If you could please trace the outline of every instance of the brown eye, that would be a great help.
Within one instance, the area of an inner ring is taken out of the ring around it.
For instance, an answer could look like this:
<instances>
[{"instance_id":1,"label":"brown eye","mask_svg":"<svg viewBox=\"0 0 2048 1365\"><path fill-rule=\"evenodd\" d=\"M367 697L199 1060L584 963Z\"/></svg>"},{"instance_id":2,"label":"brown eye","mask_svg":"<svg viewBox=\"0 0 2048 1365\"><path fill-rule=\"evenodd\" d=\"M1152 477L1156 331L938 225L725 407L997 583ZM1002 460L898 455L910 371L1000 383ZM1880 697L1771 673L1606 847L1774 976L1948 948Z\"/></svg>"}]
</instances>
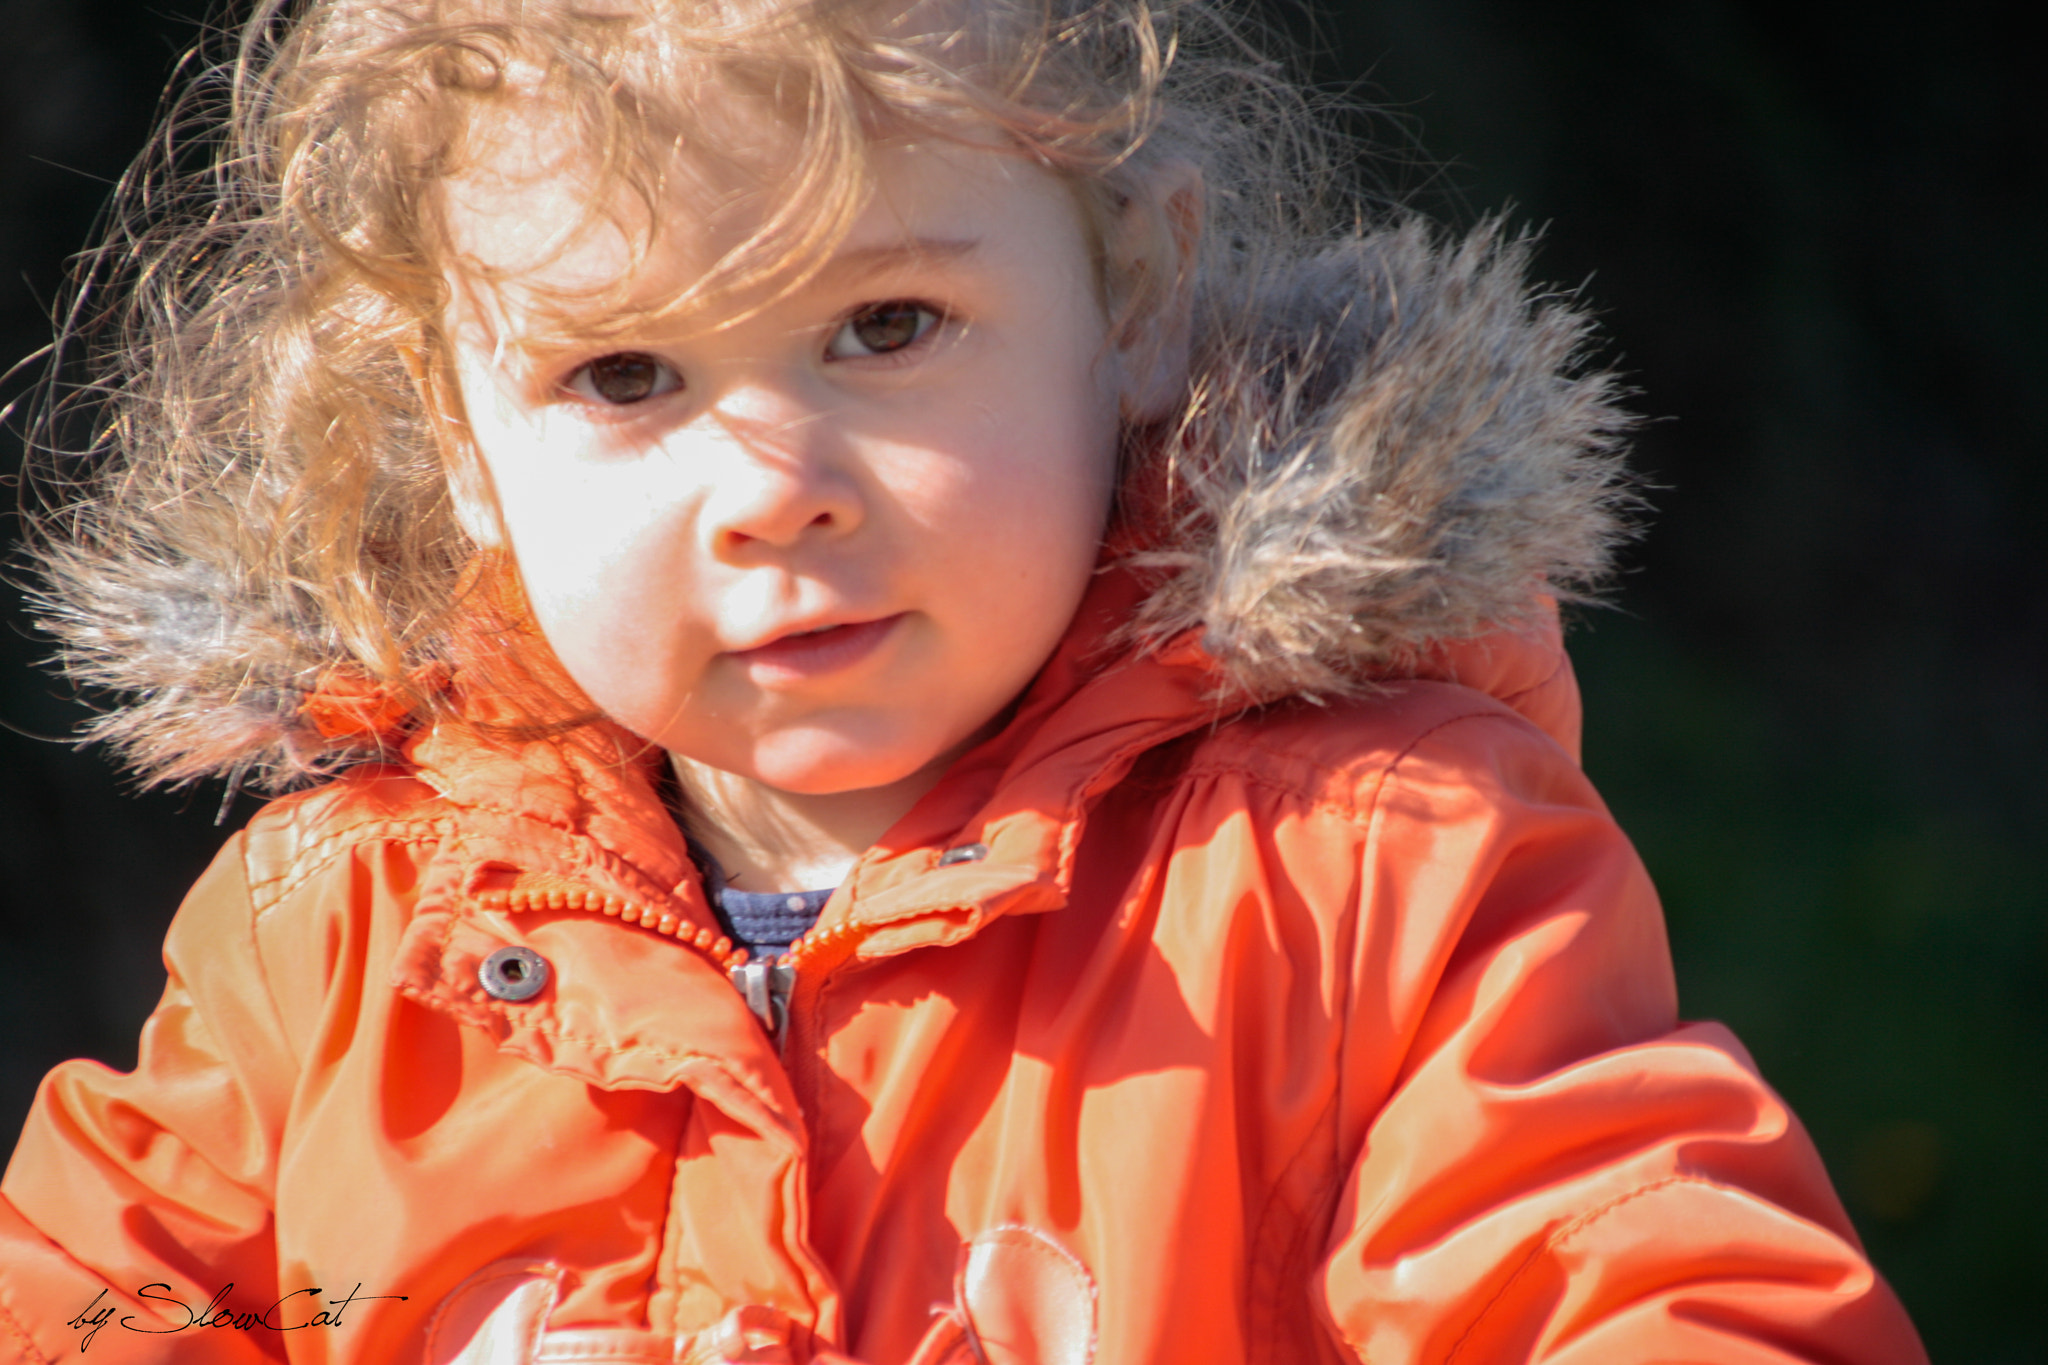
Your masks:
<instances>
[{"instance_id":1,"label":"brown eye","mask_svg":"<svg viewBox=\"0 0 2048 1365\"><path fill-rule=\"evenodd\" d=\"M939 320L939 315L931 308L910 300L894 300L861 310L847 319L826 348L829 359L845 359L887 354L901 350L921 339Z\"/></svg>"},{"instance_id":2,"label":"brown eye","mask_svg":"<svg viewBox=\"0 0 2048 1365\"><path fill-rule=\"evenodd\" d=\"M601 357L581 367L571 378L569 388L581 396L610 405L632 405L680 388L681 380L671 367L654 356L636 352L624 352Z\"/></svg>"}]
</instances>

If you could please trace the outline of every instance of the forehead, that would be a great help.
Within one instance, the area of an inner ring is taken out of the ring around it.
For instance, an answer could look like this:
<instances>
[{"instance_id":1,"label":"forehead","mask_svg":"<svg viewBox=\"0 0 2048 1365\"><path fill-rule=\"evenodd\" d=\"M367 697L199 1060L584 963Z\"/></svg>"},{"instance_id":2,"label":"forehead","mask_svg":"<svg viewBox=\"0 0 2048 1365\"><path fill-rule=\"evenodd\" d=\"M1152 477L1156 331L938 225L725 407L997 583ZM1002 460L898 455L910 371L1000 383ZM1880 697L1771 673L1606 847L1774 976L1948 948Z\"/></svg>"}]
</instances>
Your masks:
<instances>
[{"instance_id":1,"label":"forehead","mask_svg":"<svg viewBox=\"0 0 2048 1365\"><path fill-rule=\"evenodd\" d=\"M686 234L705 248L727 239L725 251L761 236L786 188L777 171L798 152L798 136L774 111L738 97L706 100L689 130L621 149L615 129L593 128L547 89L515 80L521 99L468 109L457 168L434 187L446 261L451 272L482 281L514 280L576 291L606 287L617 279L623 265L660 247L671 251ZM835 187L843 199L856 190L857 176L841 174Z\"/></svg>"},{"instance_id":2,"label":"forehead","mask_svg":"<svg viewBox=\"0 0 2048 1365\"><path fill-rule=\"evenodd\" d=\"M820 278L971 256L987 266L1035 268L1086 253L1080 209L1061 177L1007 150L946 142L871 145L841 168L840 223L821 233L819 218L787 184L795 137L788 130L764 126L740 147L677 147L650 188L604 182L587 150L535 119L498 130L495 143L443 186L441 206L450 270L461 294L484 290L505 310L535 321L552 317L581 332L575 320L645 320L649 314L739 316Z\"/></svg>"}]
</instances>

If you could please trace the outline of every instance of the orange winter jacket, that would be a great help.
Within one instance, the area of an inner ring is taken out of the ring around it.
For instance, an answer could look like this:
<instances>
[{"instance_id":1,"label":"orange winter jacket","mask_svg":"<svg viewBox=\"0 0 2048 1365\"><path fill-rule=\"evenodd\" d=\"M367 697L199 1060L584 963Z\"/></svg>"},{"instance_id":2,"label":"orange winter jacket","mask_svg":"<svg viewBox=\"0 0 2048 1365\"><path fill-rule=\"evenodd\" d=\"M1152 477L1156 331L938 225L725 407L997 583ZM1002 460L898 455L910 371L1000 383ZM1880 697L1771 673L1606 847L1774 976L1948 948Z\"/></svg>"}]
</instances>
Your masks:
<instances>
[{"instance_id":1,"label":"orange winter jacket","mask_svg":"<svg viewBox=\"0 0 2048 1365\"><path fill-rule=\"evenodd\" d=\"M1807 1137L1724 1029L1678 1023L1659 909L1639 862L1575 764L1576 692L1554 633L1470 646L1354 705L1271 705L1219 722L1198 647L1089 670L1089 644L1127 604L1110 578L1004 732L968 757L858 865L799 948L780 1045L744 1003L682 839L641 764L606 765L562 745L500 748L447 724L414 741L411 758L269 806L223 853L171 930L168 986L131 1075L73 1062L49 1078L1 1189L0 1338L12 1359L135 1361L672 1361L736 1306L799 1354L830 1345L862 1359L1085 1363L1919 1360L1914 1333L1863 1257ZM493 998L479 965L508 945L531 948L551 969L529 999Z\"/></svg>"},{"instance_id":2,"label":"orange winter jacket","mask_svg":"<svg viewBox=\"0 0 2048 1365\"><path fill-rule=\"evenodd\" d=\"M1531 584L1584 581L1612 538L1617 416L1609 380L1574 368L1584 323L1522 281L1520 250L1486 233L1445 246L1411 223L1274 271L1194 344L1192 400L1173 441L1131 445L1119 536L1067 639L995 736L965 756L858 864L782 972L734 960L642 753L600 725L561 741L506 741L506 702L452 649L454 717L431 724L342 688L349 662L303 592L235 558L256 540L194 496L121 506L124 536L68 546L50 560L73 670L133 695L102 729L161 774L323 768L411 736L376 762L267 808L223 852L170 931L168 985L128 1076L78 1061L48 1078L0 1188L0 1359L466 1365L854 1358L869 1365L1222 1365L1921 1361L1913 1330L1860 1251L1809 1141L1725 1030L1678 1023L1663 928L1644 870L1576 765L1577 696L1551 616L1531 609Z\"/></svg>"}]
</instances>

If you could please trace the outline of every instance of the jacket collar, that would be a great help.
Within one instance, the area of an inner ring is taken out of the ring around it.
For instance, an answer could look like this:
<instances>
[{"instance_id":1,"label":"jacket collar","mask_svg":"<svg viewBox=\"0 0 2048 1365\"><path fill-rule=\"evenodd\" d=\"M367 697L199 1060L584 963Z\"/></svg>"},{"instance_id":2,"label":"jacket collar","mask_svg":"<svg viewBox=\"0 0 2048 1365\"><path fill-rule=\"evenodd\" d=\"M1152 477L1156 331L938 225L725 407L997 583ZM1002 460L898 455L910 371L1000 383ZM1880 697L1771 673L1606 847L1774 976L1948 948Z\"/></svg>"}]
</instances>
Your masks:
<instances>
[{"instance_id":1,"label":"jacket collar","mask_svg":"<svg viewBox=\"0 0 2048 1365\"><path fill-rule=\"evenodd\" d=\"M1017 703L1001 731L969 752L864 856L825 914L872 930L862 954L879 955L966 936L997 915L1052 910L1068 900L1075 850L1090 801L1150 748L1242 708L1245 702L1218 691L1211 662L1194 646L1141 655L1116 646L1117 630L1145 589L1133 573L1111 569L1097 576L1061 645ZM468 894L588 891L666 907L702 927L714 924L683 837L660 793L660 751L607 722L595 722L547 737L514 738L508 721L521 712L516 698L464 696L459 718L435 725L412 739L407 752L420 777L492 837L466 841L472 852L463 887Z\"/></svg>"},{"instance_id":2,"label":"jacket collar","mask_svg":"<svg viewBox=\"0 0 2048 1365\"><path fill-rule=\"evenodd\" d=\"M1144 752L1251 706L1192 630L1154 651L1121 644L1124 624L1151 588L1136 572L1112 567L1098 574L1064 639L998 733L968 753L860 860L825 919L860 927L865 957L968 937L998 915L1051 911L1067 903L1080 835L1095 796L1121 779ZM698 927L715 926L684 840L659 791L660 751L614 726L598 721L554 737L508 741L491 728L519 711L502 698L466 701L461 720L442 723L414 739L408 751L422 778L457 806L494 819L496 849L469 875L472 890L579 885L601 894L663 904ZM1411 677L1452 682L1492 695L1544 729L1576 758L1579 702L1552 605L1546 603L1534 628L1442 644L1381 670L1383 683Z\"/></svg>"}]
</instances>

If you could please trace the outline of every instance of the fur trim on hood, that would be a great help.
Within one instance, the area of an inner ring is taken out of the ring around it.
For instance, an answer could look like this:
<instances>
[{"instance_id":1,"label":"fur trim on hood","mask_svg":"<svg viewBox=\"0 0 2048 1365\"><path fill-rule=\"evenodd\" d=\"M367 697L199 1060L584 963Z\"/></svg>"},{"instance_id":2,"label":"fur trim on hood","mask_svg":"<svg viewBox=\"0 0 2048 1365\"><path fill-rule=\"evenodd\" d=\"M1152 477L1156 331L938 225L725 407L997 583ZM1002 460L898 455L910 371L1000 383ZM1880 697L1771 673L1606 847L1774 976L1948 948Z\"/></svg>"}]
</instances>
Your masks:
<instances>
[{"instance_id":1,"label":"fur trim on hood","mask_svg":"<svg viewBox=\"0 0 2048 1365\"><path fill-rule=\"evenodd\" d=\"M1441 643L1531 624L1547 595L1580 600L1601 582L1636 498L1625 485L1620 443L1634 419L1616 405L1621 389L1611 373L1578 374L1591 323L1564 298L1532 292L1525 278L1531 243L1490 222L1460 242L1439 244L1424 223L1411 222L1338 245L1269 284L1239 345L1198 363L1199 380L1167 473L1169 520L1161 546L1134 555L1134 563L1166 574L1135 623L1137 638L1153 643L1196 628L1232 684L1260 699L1353 694Z\"/></svg>"},{"instance_id":2,"label":"fur trim on hood","mask_svg":"<svg viewBox=\"0 0 2048 1365\"><path fill-rule=\"evenodd\" d=\"M1548 596L1579 599L1599 584L1635 499L1624 480L1619 443L1631 424L1612 374L1580 372L1591 324L1567 297L1532 291L1525 278L1531 242L1490 222L1462 240L1442 241L1416 221L1357 236L1257 281L1197 343L1193 397L1181 421L1127 484L1125 520L1138 529L1127 562L1155 583L1127 634L1142 649L1197 631L1227 690L1259 700L1348 695L1394 675L1434 645L1531 624ZM37 549L44 586L32 596L42 624L62 641L57 659L72 679L126 698L87 727L85 739L112 743L148 782L177 784L220 773L271 787L292 786L385 751L384 735L405 712L365 693L367 673L307 597L300 611L234 553L252 528L217 526L227 507L172 508L128 544L160 547L149 554L54 538Z\"/></svg>"}]
</instances>

